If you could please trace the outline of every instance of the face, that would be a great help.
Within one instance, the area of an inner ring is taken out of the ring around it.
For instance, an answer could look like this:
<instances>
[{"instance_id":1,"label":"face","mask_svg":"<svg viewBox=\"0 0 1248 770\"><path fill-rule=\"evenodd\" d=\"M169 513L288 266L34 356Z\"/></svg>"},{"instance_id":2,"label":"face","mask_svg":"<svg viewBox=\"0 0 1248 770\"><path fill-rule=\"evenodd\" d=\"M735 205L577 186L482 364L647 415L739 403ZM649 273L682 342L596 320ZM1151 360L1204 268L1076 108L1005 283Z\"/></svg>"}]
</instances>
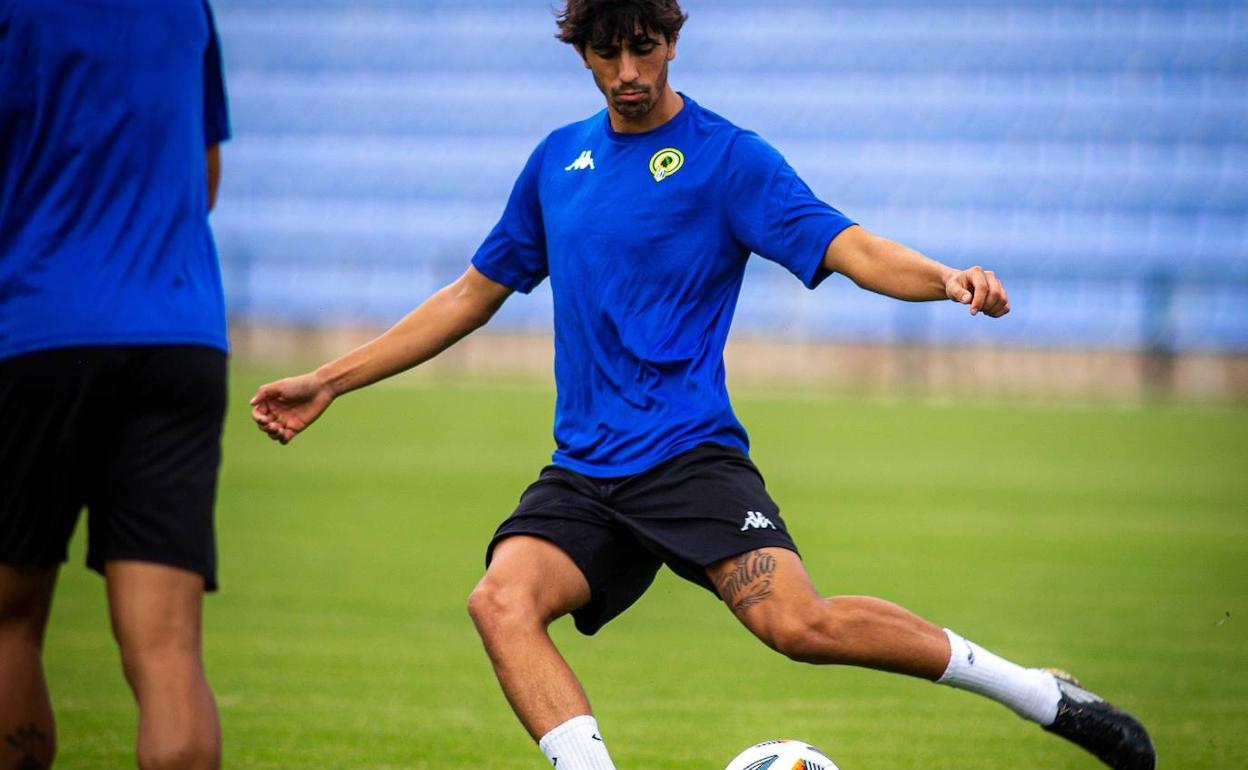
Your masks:
<instances>
[{"instance_id":1,"label":"face","mask_svg":"<svg viewBox=\"0 0 1248 770\"><path fill-rule=\"evenodd\" d=\"M663 99L668 89L668 63L675 58L676 40L669 41L660 33L646 33L605 47L586 47L582 53L586 67L592 71L597 86L607 99L608 108L627 125L644 124Z\"/></svg>"}]
</instances>

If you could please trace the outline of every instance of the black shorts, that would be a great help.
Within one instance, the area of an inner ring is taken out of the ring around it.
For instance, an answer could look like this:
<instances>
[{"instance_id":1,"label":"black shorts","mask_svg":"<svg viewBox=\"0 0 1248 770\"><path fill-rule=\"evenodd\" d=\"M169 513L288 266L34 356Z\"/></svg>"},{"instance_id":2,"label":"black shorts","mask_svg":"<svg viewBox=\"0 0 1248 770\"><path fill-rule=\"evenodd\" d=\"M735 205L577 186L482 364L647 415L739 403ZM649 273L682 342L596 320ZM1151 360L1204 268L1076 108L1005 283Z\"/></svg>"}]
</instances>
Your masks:
<instances>
[{"instance_id":1,"label":"black shorts","mask_svg":"<svg viewBox=\"0 0 1248 770\"><path fill-rule=\"evenodd\" d=\"M714 563L758 548L775 547L797 550L757 468L741 450L724 446L706 444L676 456L641 474L615 478L592 478L553 465L543 469L538 480L525 490L515 511L497 530L486 554L487 567L497 542L514 535L531 535L547 539L568 554L586 578L591 590L590 602L572 613L578 630L590 636L633 604L647 589L664 563L677 575L717 593L705 570Z\"/></svg>"},{"instance_id":2,"label":"black shorts","mask_svg":"<svg viewBox=\"0 0 1248 770\"><path fill-rule=\"evenodd\" d=\"M153 562L184 568L204 576L206 590L216 589L216 554L213 513L226 395L226 355L217 349L195 346L85 347L48 349L0 361L0 563L52 566L66 560L67 545L82 507L88 508L88 566L102 573L106 561L123 559Z\"/></svg>"}]
</instances>

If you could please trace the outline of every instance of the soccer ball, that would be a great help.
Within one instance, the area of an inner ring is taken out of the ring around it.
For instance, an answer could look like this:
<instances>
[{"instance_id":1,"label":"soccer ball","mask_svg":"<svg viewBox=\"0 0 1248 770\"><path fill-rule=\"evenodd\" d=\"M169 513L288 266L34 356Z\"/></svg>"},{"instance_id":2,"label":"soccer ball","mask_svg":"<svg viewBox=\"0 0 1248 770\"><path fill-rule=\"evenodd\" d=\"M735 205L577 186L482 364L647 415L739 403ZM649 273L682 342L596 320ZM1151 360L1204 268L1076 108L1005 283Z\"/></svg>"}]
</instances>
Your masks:
<instances>
[{"instance_id":1,"label":"soccer ball","mask_svg":"<svg viewBox=\"0 0 1248 770\"><path fill-rule=\"evenodd\" d=\"M781 739L765 741L747 748L730 761L725 770L838 770L833 761L818 749L803 741Z\"/></svg>"}]
</instances>

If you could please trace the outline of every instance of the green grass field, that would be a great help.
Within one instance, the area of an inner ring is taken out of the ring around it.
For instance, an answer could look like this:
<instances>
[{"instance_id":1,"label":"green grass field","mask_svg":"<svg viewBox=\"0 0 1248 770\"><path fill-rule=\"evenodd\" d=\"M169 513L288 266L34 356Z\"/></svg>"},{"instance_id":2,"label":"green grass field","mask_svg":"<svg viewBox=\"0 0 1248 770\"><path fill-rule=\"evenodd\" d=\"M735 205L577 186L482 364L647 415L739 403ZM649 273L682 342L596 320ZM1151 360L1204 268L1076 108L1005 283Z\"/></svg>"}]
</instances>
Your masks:
<instances>
[{"instance_id":1,"label":"green grass field","mask_svg":"<svg viewBox=\"0 0 1248 770\"><path fill-rule=\"evenodd\" d=\"M1248 412L1243 409L1007 407L740 393L734 401L753 438L754 453L822 591L888 597L1021 663L1063 666L1137 713L1153 730L1164 768L1188 770L1248 768ZM509 713L464 609L489 536L549 455L552 396L542 388L411 384L387 385L342 399L310 432L286 448L270 443L249 425L245 403L262 376L241 371L235 378L218 512L222 592L207 601L206 656L222 714L229 769L426 768L466 765L538 770L545 762ZM844 770L1092 769L1099 764L993 703L925 683L866 671L806 666L782 659L753 640L710 594L664 573L646 597L592 640L578 636L566 619L553 627L556 638L583 679L620 770L717 770L742 747L770 737L802 737L827 750ZM102 581L81 567L83 543L77 539L57 595L45 658L60 725L60 767L80 770L131 767L134 712L107 629Z\"/></svg>"}]
</instances>

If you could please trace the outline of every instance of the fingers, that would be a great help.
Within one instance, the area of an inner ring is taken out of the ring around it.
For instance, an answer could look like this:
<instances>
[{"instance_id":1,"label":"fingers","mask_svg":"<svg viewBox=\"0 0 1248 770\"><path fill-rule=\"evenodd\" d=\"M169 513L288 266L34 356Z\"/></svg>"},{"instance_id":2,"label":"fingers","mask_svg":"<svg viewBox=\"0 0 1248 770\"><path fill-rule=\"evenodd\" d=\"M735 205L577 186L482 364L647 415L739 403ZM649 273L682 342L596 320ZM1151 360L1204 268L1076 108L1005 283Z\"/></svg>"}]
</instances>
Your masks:
<instances>
[{"instance_id":1,"label":"fingers","mask_svg":"<svg viewBox=\"0 0 1248 770\"><path fill-rule=\"evenodd\" d=\"M251 416L257 427L271 439L286 444L298 433L298 429L285 424L280 413L281 396L270 384L260 387L249 403L253 406Z\"/></svg>"},{"instance_id":2,"label":"fingers","mask_svg":"<svg viewBox=\"0 0 1248 770\"><path fill-rule=\"evenodd\" d=\"M284 426L277 422L273 422L259 427L270 439L277 441L283 445L288 443L298 434L298 430Z\"/></svg>"},{"instance_id":3,"label":"fingers","mask_svg":"<svg viewBox=\"0 0 1248 770\"><path fill-rule=\"evenodd\" d=\"M285 426L279 416L271 412L266 402L262 402L253 408L251 416L258 428L272 439L285 444L292 438L297 431Z\"/></svg>"},{"instance_id":4,"label":"fingers","mask_svg":"<svg viewBox=\"0 0 1248 770\"><path fill-rule=\"evenodd\" d=\"M1008 296L1002 284L997 278L994 272L985 270L985 275L988 281L988 295L982 307L982 312L994 318L1000 317L1008 313L1010 309Z\"/></svg>"},{"instance_id":5,"label":"fingers","mask_svg":"<svg viewBox=\"0 0 1248 770\"><path fill-rule=\"evenodd\" d=\"M973 296L970 302L970 314L973 316L980 312L987 298L988 292L988 280L985 271L977 265L965 272Z\"/></svg>"},{"instance_id":6,"label":"fingers","mask_svg":"<svg viewBox=\"0 0 1248 770\"><path fill-rule=\"evenodd\" d=\"M956 302L963 304L969 304L974 300L973 285L969 276L971 270L956 273L947 283L946 290L948 298Z\"/></svg>"},{"instance_id":7,"label":"fingers","mask_svg":"<svg viewBox=\"0 0 1248 770\"><path fill-rule=\"evenodd\" d=\"M963 304L969 304L971 316L981 312L991 317L1000 317L1008 313L1010 308L1008 297L1002 284L993 271L985 271L981 266L974 266L958 275L955 289L950 292L950 298Z\"/></svg>"}]
</instances>

